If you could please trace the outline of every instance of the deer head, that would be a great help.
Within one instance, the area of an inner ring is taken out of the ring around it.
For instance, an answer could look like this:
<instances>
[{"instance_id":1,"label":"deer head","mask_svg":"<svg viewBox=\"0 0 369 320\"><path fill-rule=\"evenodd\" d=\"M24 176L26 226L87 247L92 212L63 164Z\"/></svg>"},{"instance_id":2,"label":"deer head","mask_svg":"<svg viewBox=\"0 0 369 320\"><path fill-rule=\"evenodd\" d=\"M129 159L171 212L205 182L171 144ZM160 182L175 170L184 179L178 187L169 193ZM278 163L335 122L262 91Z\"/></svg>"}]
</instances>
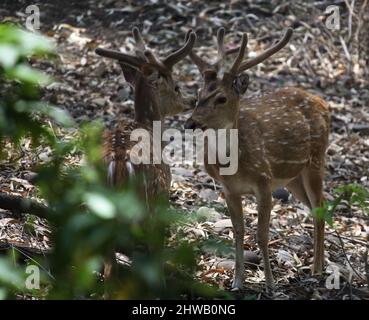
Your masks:
<instances>
[{"instance_id":1,"label":"deer head","mask_svg":"<svg viewBox=\"0 0 369 320\"><path fill-rule=\"evenodd\" d=\"M189 129L193 129L198 127L203 128L223 129L236 128L239 110L239 104L241 96L246 92L249 82L249 78L247 74L241 74L246 70L260 63L284 47L288 42L292 35L292 29L288 29L280 41L251 60L243 61L244 56L247 44L247 35L243 33L241 44L238 50L238 54L229 70L225 71L225 59L229 52L224 49L224 28L219 28L217 35L218 59L213 65L208 63L191 51L190 56L191 59L197 66L204 80L204 86L199 90L197 104L191 116L186 122L185 127Z\"/></svg>"},{"instance_id":2,"label":"deer head","mask_svg":"<svg viewBox=\"0 0 369 320\"><path fill-rule=\"evenodd\" d=\"M132 55L112 50L100 48L95 49L97 54L106 57L117 60L122 68L125 79L130 85L135 87L135 96L141 103L135 103L137 121L143 121L147 119L154 120L158 120L168 115L173 115L182 111L186 106L186 102L182 96L180 88L174 80L172 76L172 69L174 65L186 57L192 49L196 39L196 35L191 30L186 36L186 41L184 45L176 51L168 55L164 58L160 59L149 49L147 49L139 30L135 27L132 31L136 46L135 51L135 55ZM148 114L148 110L141 110L142 100L151 100L155 106L150 112L155 114Z\"/></svg>"}]
</instances>

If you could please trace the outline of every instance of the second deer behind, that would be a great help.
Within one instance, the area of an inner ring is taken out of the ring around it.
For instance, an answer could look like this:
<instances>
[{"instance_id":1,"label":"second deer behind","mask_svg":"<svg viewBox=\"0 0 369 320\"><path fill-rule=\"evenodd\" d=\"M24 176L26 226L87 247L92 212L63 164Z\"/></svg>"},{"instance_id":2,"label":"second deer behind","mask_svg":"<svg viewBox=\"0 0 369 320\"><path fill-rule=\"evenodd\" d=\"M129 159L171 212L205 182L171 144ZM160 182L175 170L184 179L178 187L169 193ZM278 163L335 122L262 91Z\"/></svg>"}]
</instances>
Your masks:
<instances>
[{"instance_id":1,"label":"second deer behind","mask_svg":"<svg viewBox=\"0 0 369 320\"><path fill-rule=\"evenodd\" d=\"M133 28L133 34L136 45L135 55L128 54L103 48L96 48L96 54L117 60L122 68L125 79L134 89L134 98L135 120L122 120L114 131L105 131L104 144L104 158L108 168L108 181L110 185L117 186L125 183L130 176L142 174L145 178L145 186L142 191L147 199L151 199L156 194L163 192L168 192L170 184L170 171L167 164L150 164L134 165L130 159L130 150L137 142L130 139L131 134L134 129L146 129L151 135L152 131L153 121L163 121L166 116L179 113L186 107L186 103L177 84L172 78L172 69L174 65L183 59L191 50L194 44L196 36L192 32L183 46L163 59L159 59L152 51L147 48L137 28Z\"/></svg>"},{"instance_id":2,"label":"second deer behind","mask_svg":"<svg viewBox=\"0 0 369 320\"><path fill-rule=\"evenodd\" d=\"M146 46L137 28L133 28L133 35L136 45L135 55L128 54L108 49L97 48L96 53L102 56L117 60L122 68L125 79L134 89L134 99L135 119L121 121L115 130L104 132L104 161L107 166L107 180L109 185L116 187L127 184L135 176L139 195L146 204L147 209L151 211L155 209L153 205L159 196L168 197L171 180L170 169L168 165L163 163L157 164L136 164L131 161L131 151L138 141L131 141L131 134L136 129L143 129L147 131L152 146L152 131L153 121L163 121L165 116L176 114L185 108L185 101L177 84L172 77L172 67L184 58L191 50L195 42L196 36L191 32L186 42L181 48L161 60L150 50ZM111 278L115 263L115 254L109 253L109 257L105 263L104 280ZM151 160L153 151L151 147Z\"/></svg>"}]
</instances>

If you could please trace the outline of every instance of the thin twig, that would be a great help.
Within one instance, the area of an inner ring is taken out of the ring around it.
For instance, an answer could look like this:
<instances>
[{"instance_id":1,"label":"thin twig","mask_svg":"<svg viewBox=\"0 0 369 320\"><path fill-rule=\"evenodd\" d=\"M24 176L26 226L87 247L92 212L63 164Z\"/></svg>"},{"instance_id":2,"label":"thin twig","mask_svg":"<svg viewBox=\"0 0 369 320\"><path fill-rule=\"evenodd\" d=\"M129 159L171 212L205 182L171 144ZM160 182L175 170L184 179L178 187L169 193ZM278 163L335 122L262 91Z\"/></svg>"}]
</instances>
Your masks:
<instances>
[{"instance_id":1,"label":"thin twig","mask_svg":"<svg viewBox=\"0 0 369 320\"><path fill-rule=\"evenodd\" d=\"M16 214L22 214L27 213L35 215L41 218L49 218L52 210L48 207L31 199L22 197L23 196L11 195L6 193L0 192L0 209L8 210Z\"/></svg>"},{"instance_id":2,"label":"thin twig","mask_svg":"<svg viewBox=\"0 0 369 320\"><path fill-rule=\"evenodd\" d=\"M347 47L346 43L343 38L342 36L339 36L340 41L344 51L346 57L349 62L353 61L352 60L350 53Z\"/></svg>"},{"instance_id":3,"label":"thin twig","mask_svg":"<svg viewBox=\"0 0 369 320\"><path fill-rule=\"evenodd\" d=\"M364 254L365 271L366 278L367 284L367 288L369 292L369 271L368 254L368 248L367 248Z\"/></svg>"},{"instance_id":4,"label":"thin twig","mask_svg":"<svg viewBox=\"0 0 369 320\"><path fill-rule=\"evenodd\" d=\"M340 242L341 248L344 254L345 258L353 272L363 281L365 281L365 279L355 270L353 266L349 260L347 256L346 249L345 251L343 240L342 241L341 237L337 231L336 229L335 232L335 233L338 238Z\"/></svg>"},{"instance_id":5,"label":"thin twig","mask_svg":"<svg viewBox=\"0 0 369 320\"><path fill-rule=\"evenodd\" d=\"M24 256L29 259L37 265L49 275L49 277L53 279L54 281L55 279L55 278L51 273L51 272L44 267L38 262L32 258L32 257L28 255L20 249L16 247L12 246L11 245L12 249L14 249Z\"/></svg>"},{"instance_id":6,"label":"thin twig","mask_svg":"<svg viewBox=\"0 0 369 320\"><path fill-rule=\"evenodd\" d=\"M353 238L341 235L340 234L341 239L343 239L351 241L351 242L359 244L365 246L367 245L367 242L365 241Z\"/></svg>"},{"instance_id":7,"label":"thin twig","mask_svg":"<svg viewBox=\"0 0 369 320\"><path fill-rule=\"evenodd\" d=\"M355 5L355 0L352 0L351 6L350 4L349 6L348 0L345 0L345 3L347 7L349 12L348 21L348 41L349 43L352 35L352 17L354 13L354 11L353 9Z\"/></svg>"}]
</instances>

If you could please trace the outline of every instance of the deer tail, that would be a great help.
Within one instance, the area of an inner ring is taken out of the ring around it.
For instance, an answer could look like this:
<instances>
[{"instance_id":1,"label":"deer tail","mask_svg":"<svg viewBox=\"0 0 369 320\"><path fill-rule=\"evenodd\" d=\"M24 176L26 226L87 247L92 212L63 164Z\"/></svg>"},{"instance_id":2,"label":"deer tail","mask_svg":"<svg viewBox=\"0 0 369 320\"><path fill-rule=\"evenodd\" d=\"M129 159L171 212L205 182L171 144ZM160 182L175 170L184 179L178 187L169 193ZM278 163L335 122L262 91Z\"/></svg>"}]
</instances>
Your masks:
<instances>
[{"instance_id":1,"label":"deer tail","mask_svg":"<svg viewBox=\"0 0 369 320\"><path fill-rule=\"evenodd\" d=\"M127 148L129 145L129 141L125 141L125 136L122 131L117 129L117 130L107 133L104 139L104 161L107 166L107 184L110 186L119 186L123 184L129 180L135 173L134 168L130 160L127 152Z\"/></svg>"}]
</instances>

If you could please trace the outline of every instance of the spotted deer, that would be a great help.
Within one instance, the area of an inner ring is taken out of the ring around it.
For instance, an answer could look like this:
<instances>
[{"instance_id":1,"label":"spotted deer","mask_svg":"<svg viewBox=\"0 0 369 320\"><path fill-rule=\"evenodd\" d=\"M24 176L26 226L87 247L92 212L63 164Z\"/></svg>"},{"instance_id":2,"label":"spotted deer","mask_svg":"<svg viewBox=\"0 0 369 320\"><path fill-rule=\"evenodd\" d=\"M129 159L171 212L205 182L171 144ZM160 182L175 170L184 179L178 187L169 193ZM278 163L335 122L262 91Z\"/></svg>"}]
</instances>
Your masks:
<instances>
[{"instance_id":1,"label":"spotted deer","mask_svg":"<svg viewBox=\"0 0 369 320\"><path fill-rule=\"evenodd\" d=\"M257 98L247 99L241 98L248 88L249 77L242 72L260 63L283 48L290 41L293 31L288 28L281 40L254 58L244 61L244 56L247 43L247 35L243 34L238 54L229 70L225 70L226 51L223 44L224 28L218 31L217 40L219 60L214 64L209 64L193 52L189 55L200 71L205 82L198 93L198 102L192 114L185 124L185 128L190 129L198 128L205 129L238 129L239 150L238 155L238 171L232 175L219 175L220 164L208 164L206 153L204 158L205 168L210 175L222 184L235 235L236 261L233 288L241 288L243 284L244 265L243 256L244 224L241 196L245 194L255 194L258 206L257 240L263 259L267 291L275 288L269 259L268 248L270 213L272 208L271 193L274 189L286 186L294 196L311 209L322 206L325 153L328 144L329 126L329 105L319 97L297 88L283 88ZM314 256L313 269L314 273L322 273L324 261L324 220L314 214Z\"/></svg>"},{"instance_id":2,"label":"spotted deer","mask_svg":"<svg viewBox=\"0 0 369 320\"><path fill-rule=\"evenodd\" d=\"M170 180L169 167L165 164L155 165L151 164L143 165L135 165L130 160L130 149L138 142L130 141L131 132L135 129L147 129L151 134L153 121L163 121L166 116L177 114L186 108L186 101L183 97L179 87L172 77L172 67L187 56L193 47L196 37L191 31L186 37L186 42L181 48L162 59L158 58L151 50L147 48L138 29L134 27L132 32L136 45L135 55L128 54L104 48L97 48L96 53L101 56L117 60L121 67L126 80L134 89L134 100L135 120L120 121L118 128L112 131L106 131L104 137L104 158L108 168L108 181L110 185L119 185L125 182L130 176L143 170L146 176L145 193L149 194L147 198L151 198L155 194L163 190L168 191Z\"/></svg>"},{"instance_id":3,"label":"spotted deer","mask_svg":"<svg viewBox=\"0 0 369 320\"><path fill-rule=\"evenodd\" d=\"M151 50L147 49L138 28L133 28L133 36L136 44L135 55L128 54L104 48L97 48L95 52L101 56L117 60L121 67L126 81L134 87L134 98L135 120L130 120L121 121L116 129L104 132L104 150L103 157L108 169L107 178L109 186L117 187L126 183L134 176L141 178L138 193L146 203L149 210L154 209L150 206L156 198L161 195L168 196L171 178L169 165L163 163L157 164L134 164L130 159L132 148L138 143L130 139L132 132L136 129L144 129L149 133L152 147L152 131L153 121L163 121L164 117L178 113L186 107L186 103L177 84L172 78L172 67L187 56L195 43L196 35L190 31L186 38L186 43L178 50L161 59L156 56ZM104 277L109 278L112 272L114 257L110 256L105 264ZM151 160L154 152L151 148Z\"/></svg>"}]
</instances>

